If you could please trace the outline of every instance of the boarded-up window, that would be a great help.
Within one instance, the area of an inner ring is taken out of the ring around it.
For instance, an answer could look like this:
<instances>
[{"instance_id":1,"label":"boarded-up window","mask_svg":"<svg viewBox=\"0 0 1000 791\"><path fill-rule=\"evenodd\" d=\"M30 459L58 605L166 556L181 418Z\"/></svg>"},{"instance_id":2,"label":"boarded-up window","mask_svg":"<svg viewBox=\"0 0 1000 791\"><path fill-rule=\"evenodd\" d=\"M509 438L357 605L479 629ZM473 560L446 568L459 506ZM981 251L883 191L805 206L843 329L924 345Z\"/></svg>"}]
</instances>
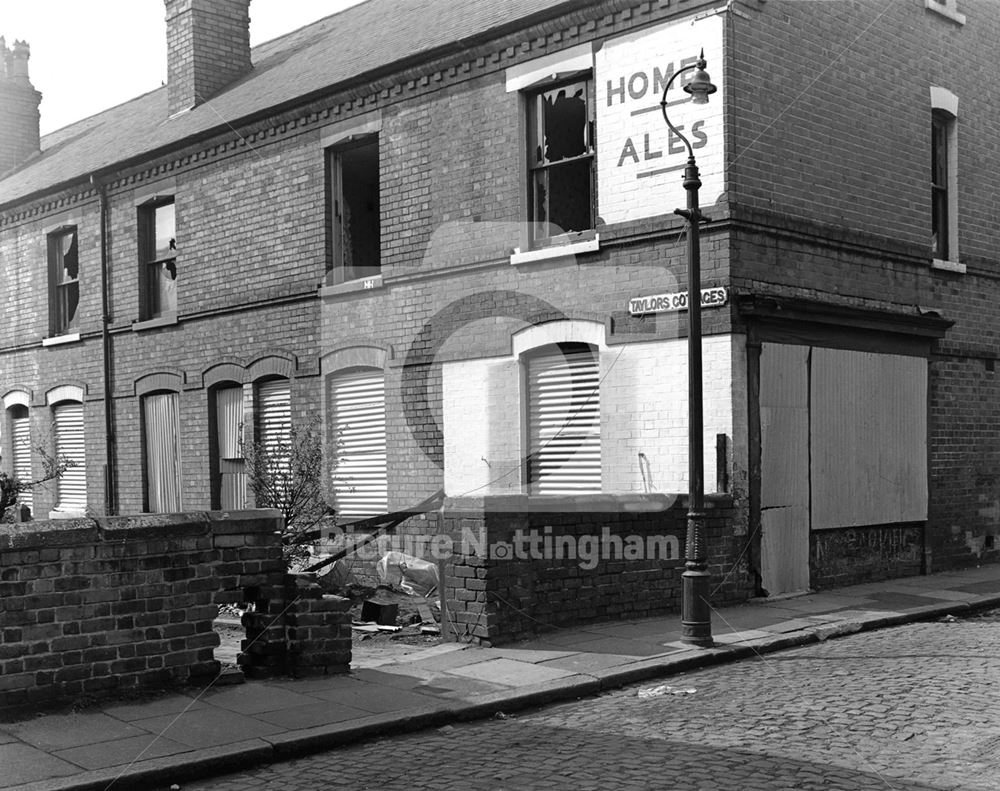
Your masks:
<instances>
[{"instance_id":1,"label":"boarded-up window","mask_svg":"<svg viewBox=\"0 0 1000 791\"><path fill-rule=\"evenodd\" d=\"M388 511L385 417L384 376L381 370L362 370L340 375L331 380L330 393L331 434L335 449L336 466L333 472L334 506L340 515L361 517L382 514Z\"/></svg>"},{"instance_id":2,"label":"boarded-up window","mask_svg":"<svg viewBox=\"0 0 1000 791\"><path fill-rule=\"evenodd\" d=\"M30 421L28 409L20 404L9 409L11 432L12 458L12 468L14 477L24 482L32 482L32 468L31 459L32 455ZM19 502L33 509L33 495L30 489L19 494Z\"/></svg>"},{"instance_id":3,"label":"boarded-up window","mask_svg":"<svg viewBox=\"0 0 1000 791\"><path fill-rule=\"evenodd\" d=\"M599 493L601 489L599 364L597 350L587 345L567 343L545 348L527 359L528 458L527 467L529 491L534 494L566 494Z\"/></svg>"},{"instance_id":4,"label":"boarded-up window","mask_svg":"<svg viewBox=\"0 0 1000 791\"><path fill-rule=\"evenodd\" d=\"M65 460L71 464L57 481L57 496L56 509L63 511L84 511L87 505L86 469L83 412L83 404L78 402L62 402L54 406L53 411L56 456L60 461Z\"/></svg>"},{"instance_id":5,"label":"boarded-up window","mask_svg":"<svg viewBox=\"0 0 1000 791\"><path fill-rule=\"evenodd\" d=\"M181 511L180 481L179 424L178 397L175 392L146 395L143 399L143 407L146 471L146 511L159 513L168 513Z\"/></svg>"},{"instance_id":6,"label":"boarded-up window","mask_svg":"<svg viewBox=\"0 0 1000 791\"><path fill-rule=\"evenodd\" d=\"M926 358L822 348L812 349L810 400L811 404L810 446L812 493L812 528L818 529L926 520L927 514L927 362Z\"/></svg>"},{"instance_id":7,"label":"boarded-up window","mask_svg":"<svg viewBox=\"0 0 1000 791\"><path fill-rule=\"evenodd\" d=\"M290 383L288 379L273 379L261 383L257 386L256 401L256 438L258 443L262 445L271 458L277 469L287 473L290 467L288 452L289 448L291 424L290 403Z\"/></svg>"},{"instance_id":8,"label":"boarded-up window","mask_svg":"<svg viewBox=\"0 0 1000 791\"><path fill-rule=\"evenodd\" d=\"M240 445L244 408L243 389L241 385L220 388L215 391L216 463L216 493L217 501L216 506L224 510L234 510L246 508L246 481L245 464Z\"/></svg>"}]
</instances>

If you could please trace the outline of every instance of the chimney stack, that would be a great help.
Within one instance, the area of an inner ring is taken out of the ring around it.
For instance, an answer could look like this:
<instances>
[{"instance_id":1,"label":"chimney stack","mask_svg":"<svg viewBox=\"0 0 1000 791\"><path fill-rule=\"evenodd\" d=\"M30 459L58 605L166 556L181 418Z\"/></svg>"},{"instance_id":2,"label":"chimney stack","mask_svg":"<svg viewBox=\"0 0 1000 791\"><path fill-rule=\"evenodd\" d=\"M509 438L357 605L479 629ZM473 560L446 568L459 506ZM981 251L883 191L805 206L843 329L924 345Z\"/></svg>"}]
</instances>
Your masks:
<instances>
[{"instance_id":1,"label":"chimney stack","mask_svg":"<svg viewBox=\"0 0 1000 791\"><path fill-rule=\"evenodd\" d=\"M28 71L28 60L30 56L30 48L26 41L15 41L12 48L8 49L4 38L0 36L0 175L20 166L31 156L40 150L39 115L39 106L42 96L30 83Z\"/></svg>"},{"instance_id":2,"label":"chimney stack","mask_svg":"<svg viewBox=\"0 0 1000 791\"><path fill-rule=\"evenodd\" d=\"M168 57L168 108L170 116L201 104L251 70L249 35L249 0L164 0L166 8Z\"/></svg>"}]
</instances>

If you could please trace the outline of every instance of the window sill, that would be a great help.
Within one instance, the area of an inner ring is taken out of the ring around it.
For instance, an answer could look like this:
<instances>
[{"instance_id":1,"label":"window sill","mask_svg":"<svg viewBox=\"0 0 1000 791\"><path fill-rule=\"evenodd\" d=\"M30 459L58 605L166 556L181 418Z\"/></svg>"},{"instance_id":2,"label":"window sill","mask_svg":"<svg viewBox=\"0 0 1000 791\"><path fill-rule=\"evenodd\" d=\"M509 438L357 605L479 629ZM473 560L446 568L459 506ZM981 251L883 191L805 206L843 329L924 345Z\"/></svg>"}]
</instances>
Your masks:
<instances>
[{"instance_id":1,"label":"window sill","mask_svg":"<svg viewBox=\"0 0 1000 791\"><path fill-rule=\"evenodd\" d=\"M934 269L964 274L966 271L966 265L960 262L938 259L932 259L931 268Z\"/></svg>"},{"instance_id":2,"label":"window sill","mask_svg":"<svg viewBox=\"0 0 1000 791\"><path fill-rule=\"evenodd\" d=\"M592 237L563 244L556 244L523 252L516 248L510 258L510 264L517 265L531 263L562 258L579 254L598 251L600 247L600 241L599 234L594 233Z\"/></svg>"},{"instance_id":3,"label":"window sill","mask_svg":"<svg viewBox=\"0 0 1000 791\"><path fill-rule=\"evenodd\" d=\"M79 332L75 332L41 339L43 347L61 345L80 341L81 337Z\"/></svg>"},{"instance_id":4,"label":"window sill","mask_svg":"<svg viewBox=\"0 0 1000 791\"><path fill-rule=\"evenodd\" d=\"M178 323L177 313L171 313L159 317L138 321L134 321L131 327L132 331L136 332L168 326L175 325Z\"/></svg>"},{"instance_id":5,"label":"window sill","mask_svg":"<svg viewBox=\"0 0 1000 791\"><path fill-rule=\"evenodd\" d=\"M324 297L333 296L364 291L377 290L384 288L382 274L377 276L358 279L349 281L334 285L322 285L319 289L319 297Z\"/></svg>"},{"instance_id":6,"label":"window sill","mask_svg":"<svg viewBox=\"0 0 1000 791\"><path fill-rule=\"evenodd\" d=\"M941 15L957 24L962 25L966 24L966 16L958 11L954 8L939 0L925 0L925 8Z\"/></svg>"}]
</instances>

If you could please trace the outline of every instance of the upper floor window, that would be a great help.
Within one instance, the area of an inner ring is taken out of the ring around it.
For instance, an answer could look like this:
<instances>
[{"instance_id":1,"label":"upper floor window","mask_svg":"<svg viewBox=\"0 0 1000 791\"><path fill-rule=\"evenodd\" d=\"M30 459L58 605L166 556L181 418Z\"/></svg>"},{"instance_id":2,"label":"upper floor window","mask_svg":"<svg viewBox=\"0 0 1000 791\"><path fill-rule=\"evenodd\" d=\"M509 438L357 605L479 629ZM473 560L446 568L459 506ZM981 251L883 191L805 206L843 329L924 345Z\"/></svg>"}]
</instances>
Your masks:
<instances>
[{"instance_id":1,"label":"upper floor window","mask_svg":"<svg viewBox=\"0 0 1000 791\"><path fill-rule=\"evenodd\" d=\"M48 235L48 246L50 317L50 336L64 335L76 331L78 327L77 317L79 300L79 269L78 236L76 227L66 227Z\"/></svg>"},{"instance_id":2,"label":"upper floor window","mask_svg":"<svg viewBox=\"0 0 1000 791\"><path fill-rule=\"evenodd\" d=\"M380 196L379 139L375 133L327 150L327 163L329 197L330 257L330 282L334 284L347 281L378 276L381 272Z\"/></svg>"},{"instance_id":3,"label":"upper floor window","mask_svg":"<svg viewBox=\"0 0 1000 791\"><path fill-rule=\"evenodd\" d=\"M948 216L949 188L950 175L948 164L948 130L951 120L940 111L935 111L932 118L932 247L935 258L949 260L950 240Z\"/></svg>"},{"instance_id":4,"label":"upper floor window","mask_svg":"<svg viewBox=\"0 0 1000 791\"><path fill-rule=\"evenodd\" d=\"M958 220L958 137L957 132L958 96L945 89L931 86L930 92L932 109L930 131L931 155L931 245L935 266L942 265L946 268L962 271L959 255Z\"/></svg>"},{"instance_id":5,"label":"upper floor window","mask_svg":"<svg viewBox=\"0 0 1000 791\"><path fill-rule=\"evenodd\" d=\"M557 237L592 229L594 225L594 133L592 83L590 79L582 78L533 92L527 95L528 119L530 218L533 227L532 242L543 245Z\"/></svg>"},{"instance_id":6,"label":"upper floor window","mask_svg":"<svg viewBox=\"0 0 1000 791\"><path fill-rule=\"evenodd\" d=\"M139 230L141 309L143 320L177 314L177 255L175 205L173 199L169 198L139 207Z\"/></svg>"}]
</instances>

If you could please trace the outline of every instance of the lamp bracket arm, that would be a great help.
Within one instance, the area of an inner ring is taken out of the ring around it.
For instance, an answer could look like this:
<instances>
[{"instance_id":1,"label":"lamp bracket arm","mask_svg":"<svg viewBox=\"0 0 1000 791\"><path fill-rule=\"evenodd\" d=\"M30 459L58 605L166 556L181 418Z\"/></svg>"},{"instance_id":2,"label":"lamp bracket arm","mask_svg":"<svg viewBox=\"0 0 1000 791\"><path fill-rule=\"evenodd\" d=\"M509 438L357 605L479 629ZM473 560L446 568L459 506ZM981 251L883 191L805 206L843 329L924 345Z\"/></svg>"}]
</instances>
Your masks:
<instances>
[{"instance_id":1,"label":"lamp bracket arm","mask_svg":"<svg viewBox=\"0 0 1000 791\"><path fill-rule=\"evenodd\" d=\"M688 151L689 157L693 157L693 150L691 145L686 136L681 133L671 122L667 113L667 95L670 88L676 78L683 73L698 68L698 62L684 67L674 73L664 88L660 104L662 113L665 121L668 126L684 143Z\"/></svg>"}]
</instances>

